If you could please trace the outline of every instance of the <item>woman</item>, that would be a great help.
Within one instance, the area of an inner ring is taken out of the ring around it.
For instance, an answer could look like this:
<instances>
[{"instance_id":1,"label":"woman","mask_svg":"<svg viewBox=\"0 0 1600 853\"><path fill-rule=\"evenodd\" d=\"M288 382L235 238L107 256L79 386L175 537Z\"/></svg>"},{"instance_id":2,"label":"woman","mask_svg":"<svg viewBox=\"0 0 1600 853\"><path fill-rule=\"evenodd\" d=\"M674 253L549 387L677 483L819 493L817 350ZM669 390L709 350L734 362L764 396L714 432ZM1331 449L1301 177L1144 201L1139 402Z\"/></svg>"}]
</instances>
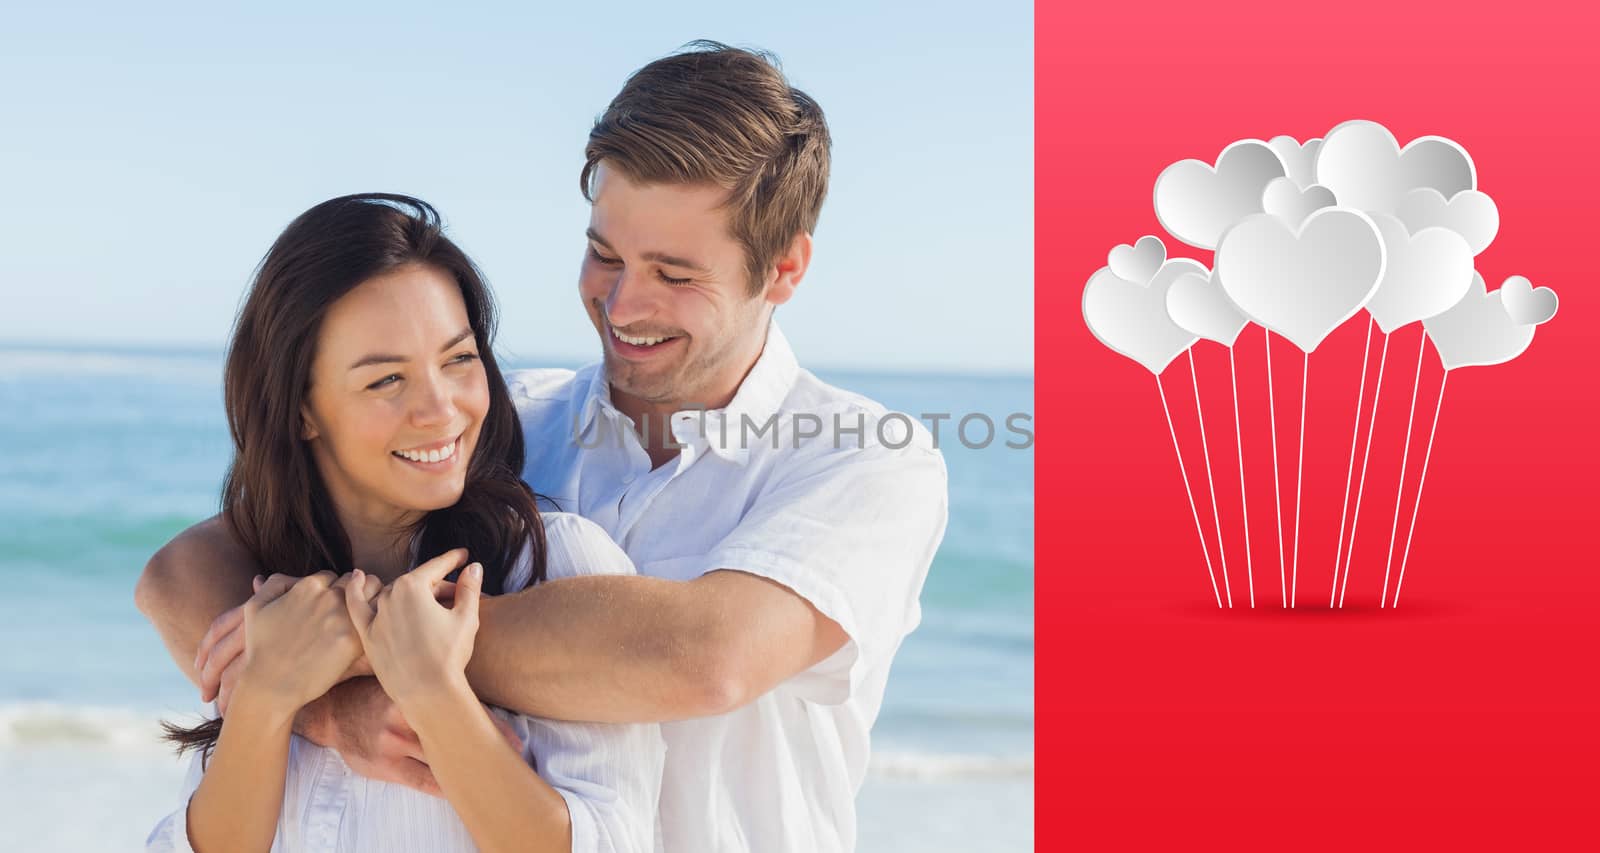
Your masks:
<instances>
[{"instance_id":1,"label":"woman","mask_svg":"<svg viewBox=\"0 0 1600 853\"><path fill-rule=\"evenodd\" d=\"M246 605L244 664L225 717L172 736L197 751L184 806L157 826L146 847L162 851L649 850L655 845L654 819L664 749L656 726L557 723L516 716L510 722L527 747L518 755L468 687L464 673L476 630L478 597L577 572L632 572L627 556L595 525L573 515L538 512L533 494L519 479L524 450L520 426L490 348L493 320L489 294L472 262L442 234L436 212L424 202L402 196L363 195L324 201L292 222L264 258L236 325L225 371L225 404L236 451L223 491L223 514L232 532L263 566L301 576L273 575ZM415 731L444 799L351 773L336 753L291 734L290 726L300 708L361 667L362 657ZM444 578L469 555L472 560L453 587Z\"/></svg>"}]
</instances>

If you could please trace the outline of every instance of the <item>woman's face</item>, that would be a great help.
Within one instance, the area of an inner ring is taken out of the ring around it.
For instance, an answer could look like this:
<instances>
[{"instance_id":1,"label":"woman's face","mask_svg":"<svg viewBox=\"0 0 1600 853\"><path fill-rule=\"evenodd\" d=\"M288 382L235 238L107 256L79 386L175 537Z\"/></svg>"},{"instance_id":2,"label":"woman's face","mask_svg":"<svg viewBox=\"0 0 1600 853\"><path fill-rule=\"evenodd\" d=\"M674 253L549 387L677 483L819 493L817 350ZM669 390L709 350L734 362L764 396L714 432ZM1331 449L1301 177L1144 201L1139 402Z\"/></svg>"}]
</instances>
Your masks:
<instances>
[{"instance_id":1,"label":"woman's face","mask_svg":"<svg viewBox=\"0 0 1600 853\"><path fill-rule=\"evenodd\" d=\"M413 264L366 281L332 304L321 325L303 417L303 438L309 441L320 473L341 516L381 524L407 525L422 513L456 504L463 491L468 464L489 406L488 385L459 286L451 276L431 266Z\"/></svg>"}]
</instances>

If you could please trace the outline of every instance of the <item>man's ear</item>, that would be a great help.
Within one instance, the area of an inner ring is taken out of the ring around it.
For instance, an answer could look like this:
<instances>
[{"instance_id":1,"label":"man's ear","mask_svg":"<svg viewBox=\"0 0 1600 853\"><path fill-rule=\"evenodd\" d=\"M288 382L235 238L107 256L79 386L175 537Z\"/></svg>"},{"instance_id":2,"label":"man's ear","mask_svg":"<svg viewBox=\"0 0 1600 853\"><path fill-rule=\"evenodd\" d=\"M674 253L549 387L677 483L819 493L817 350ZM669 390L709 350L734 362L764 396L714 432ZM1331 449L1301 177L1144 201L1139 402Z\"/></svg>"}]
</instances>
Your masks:
<instances>
[{"instance_id":1,"label":"man's ear","mask_svg":"<svg viewBox=\"0 0 1600 853\"><path fill-rule=\"evenodd\" d=\"M809 267L813 246L812 236L805 232L799 232L785 252L776 259L775 268L775 275L765 294L766 301L775 306L786 303L794 294Z\"/></svg>"}]
</instances>

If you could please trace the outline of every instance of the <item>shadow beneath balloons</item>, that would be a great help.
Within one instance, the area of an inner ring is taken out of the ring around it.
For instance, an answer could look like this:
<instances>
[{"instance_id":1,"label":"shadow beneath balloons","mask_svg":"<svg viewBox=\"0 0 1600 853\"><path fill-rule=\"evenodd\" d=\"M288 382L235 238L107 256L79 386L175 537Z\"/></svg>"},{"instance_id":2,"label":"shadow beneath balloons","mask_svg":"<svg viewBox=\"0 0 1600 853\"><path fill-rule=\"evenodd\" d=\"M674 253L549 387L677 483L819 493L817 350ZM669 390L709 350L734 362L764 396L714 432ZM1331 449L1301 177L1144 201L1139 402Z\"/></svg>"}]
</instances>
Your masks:
<instances>
[{"instance_id":1,"label":"shadow beneath balloons","mask_svg":"<svg viewBox=\"0 0 1600 853\"><path fill-rule=\"evenodd\" d=\"M1329 607L1326 601L1318 603L1299 601L1294 608L1284 608L1280 597L1267 601L1258 597L1256 607L1251 608L1248 602L1235 599L1234 606L1218 608L1213 602L1198 602L1171 605L1166 611L1196 621L1230 622L1307 623L1348 622L1364 623L1385 622L1401 623L1418 622L1456 621L1474 611L1474 607L1455 602L1420 600L1406 600L1401 607L1381 607L1376 603L1347 603L1342 607Z\"/></svg>"}]
</instances>

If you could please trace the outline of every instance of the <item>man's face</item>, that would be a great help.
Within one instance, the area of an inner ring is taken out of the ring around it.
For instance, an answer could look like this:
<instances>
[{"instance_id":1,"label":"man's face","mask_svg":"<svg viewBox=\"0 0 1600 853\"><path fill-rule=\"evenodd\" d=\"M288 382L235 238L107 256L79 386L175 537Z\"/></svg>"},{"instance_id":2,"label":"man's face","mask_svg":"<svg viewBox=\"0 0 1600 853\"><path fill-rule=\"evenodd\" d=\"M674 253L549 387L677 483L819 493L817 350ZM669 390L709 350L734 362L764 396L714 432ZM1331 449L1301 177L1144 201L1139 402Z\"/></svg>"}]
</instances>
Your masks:
<instances>
[{"instance_id":1,"label":"man's face","mask_svg":"<svg viewBox=\"0 0 1600 853\"><path fill-rule=\"evenodd\" d=\"M770 310L764 295L750 295L744 250L729 232L727 211L719 207L727 193L711 186L672 184L640 185L603 162L596 170L587 249L580 276L580 293L603 344L606 369L615 403L626 408L629 402L675 408L694 402L712 407L725 405L760 351Z\"/></svg>"}]
</instances>

